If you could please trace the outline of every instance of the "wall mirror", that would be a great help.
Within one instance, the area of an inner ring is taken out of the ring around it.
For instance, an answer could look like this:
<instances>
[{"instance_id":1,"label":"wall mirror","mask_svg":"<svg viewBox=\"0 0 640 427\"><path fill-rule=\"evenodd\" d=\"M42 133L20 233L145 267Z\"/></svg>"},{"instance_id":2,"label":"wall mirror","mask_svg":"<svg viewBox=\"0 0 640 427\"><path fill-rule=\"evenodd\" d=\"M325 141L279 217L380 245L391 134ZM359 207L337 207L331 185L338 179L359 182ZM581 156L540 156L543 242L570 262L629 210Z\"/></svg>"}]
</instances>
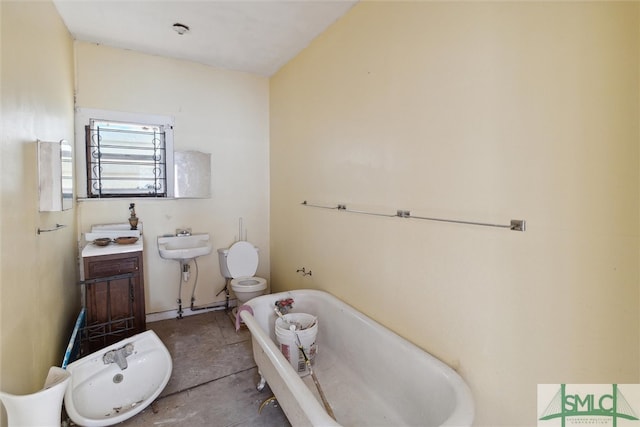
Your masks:
<instances>
[{"instance_id":1,"label":"wall mirror","mask_svg":"<svg viewBox=\"0 0 640 427\"><path fill-rule=\"evenodd\" d=\"M39 210L44 212L47 211L59 211L71 209L73 205L73 150L71 145L67 140L55 141L57 142L37 140L39 185Z\"/></svg>"}]
</instances>

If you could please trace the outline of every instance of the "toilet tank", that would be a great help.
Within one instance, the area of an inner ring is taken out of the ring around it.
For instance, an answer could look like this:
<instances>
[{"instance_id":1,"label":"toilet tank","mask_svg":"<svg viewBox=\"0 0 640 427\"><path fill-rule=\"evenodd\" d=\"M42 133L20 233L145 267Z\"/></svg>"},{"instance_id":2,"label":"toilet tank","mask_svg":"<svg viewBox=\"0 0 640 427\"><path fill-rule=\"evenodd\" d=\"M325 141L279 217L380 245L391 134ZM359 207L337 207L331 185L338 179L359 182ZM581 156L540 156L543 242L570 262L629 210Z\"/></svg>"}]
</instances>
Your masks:
<instances>
[{"instance_id":1,"label":"toilet tank","mask_svg":"<svg viewBox=\"0 0 640 427\"><path fill-rule=\"evenodd\" d=\"M231 273L229 272L227 264L227 258L228 249L225 248L217 249L220 268L220 271L223 276L224 277L228 279L232 279Z\"/></svg>"}]
</instances>

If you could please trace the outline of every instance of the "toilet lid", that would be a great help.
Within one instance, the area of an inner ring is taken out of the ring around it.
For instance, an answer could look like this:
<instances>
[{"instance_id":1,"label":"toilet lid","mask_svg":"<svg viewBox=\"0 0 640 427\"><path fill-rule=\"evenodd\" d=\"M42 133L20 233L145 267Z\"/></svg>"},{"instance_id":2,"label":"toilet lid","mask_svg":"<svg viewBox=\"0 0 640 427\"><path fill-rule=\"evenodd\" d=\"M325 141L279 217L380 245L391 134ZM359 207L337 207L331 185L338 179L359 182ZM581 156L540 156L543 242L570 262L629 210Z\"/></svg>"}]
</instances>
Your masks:
<instances>
[{"instance_id":1,"label":"toilet lid","mask_svg":"<svg viewBox=\"0 0 640 427\"><path fill-rule=\"evenodd\" d=\"M251 243L244 241L239 241L230 247L227 254L227 266L230 273L233 278L246 277L251 277L255 275L258 265L258 253L255 247Z\"/></svg>"}]
</instances>

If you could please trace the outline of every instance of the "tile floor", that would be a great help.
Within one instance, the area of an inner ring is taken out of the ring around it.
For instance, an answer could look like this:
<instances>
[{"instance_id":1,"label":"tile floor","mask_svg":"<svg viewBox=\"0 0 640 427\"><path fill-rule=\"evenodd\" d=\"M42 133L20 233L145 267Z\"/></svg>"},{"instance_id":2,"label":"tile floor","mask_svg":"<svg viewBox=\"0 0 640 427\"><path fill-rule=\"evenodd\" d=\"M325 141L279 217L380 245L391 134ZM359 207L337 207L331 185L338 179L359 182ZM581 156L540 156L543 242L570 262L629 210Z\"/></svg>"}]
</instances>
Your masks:
<instances>
[{"instance_id":1,"label":"tile floor","mask_svg":"<svg viewBox=\"0 0 640 427\"><path fill-rule=\"evenodd\" d=\"M273 403L266 404L260 414L258 411L262 402L273 394L267 387L260 393L255 389L259 378L251 350L250 332L243 328L237 333L227 312L217 311L188 316L181 319L168 319L146 324L147 328L154 330L166 346L173 358L173 370L171 378L167 386L155 402L139 414L119 425L123 427L157 426L224 427L238 426L255 427L285 427L290 425L280 407Z\"/></svg>"}]
</instances>

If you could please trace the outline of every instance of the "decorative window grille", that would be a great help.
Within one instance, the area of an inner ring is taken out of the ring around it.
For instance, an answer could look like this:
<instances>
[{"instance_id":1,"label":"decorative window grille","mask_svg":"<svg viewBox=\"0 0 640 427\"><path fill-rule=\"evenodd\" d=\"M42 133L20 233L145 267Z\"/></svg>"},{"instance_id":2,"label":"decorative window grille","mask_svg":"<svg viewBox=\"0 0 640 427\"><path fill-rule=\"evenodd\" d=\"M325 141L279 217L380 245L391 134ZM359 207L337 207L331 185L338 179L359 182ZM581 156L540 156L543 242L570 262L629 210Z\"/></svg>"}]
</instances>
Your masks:
<instances>
[{"instance_id":1,"label":"decorative window grille","mask_svg":"<svg viewBox=\"0 0 640 427\"><path fill-rule=\"evenodd\" d=\"M92 119L86 129L87 169L87 195L94 198L107 197L167 197L166 150L165 130L164 125L152 125Z\"/></svg>"}]
</instances>

